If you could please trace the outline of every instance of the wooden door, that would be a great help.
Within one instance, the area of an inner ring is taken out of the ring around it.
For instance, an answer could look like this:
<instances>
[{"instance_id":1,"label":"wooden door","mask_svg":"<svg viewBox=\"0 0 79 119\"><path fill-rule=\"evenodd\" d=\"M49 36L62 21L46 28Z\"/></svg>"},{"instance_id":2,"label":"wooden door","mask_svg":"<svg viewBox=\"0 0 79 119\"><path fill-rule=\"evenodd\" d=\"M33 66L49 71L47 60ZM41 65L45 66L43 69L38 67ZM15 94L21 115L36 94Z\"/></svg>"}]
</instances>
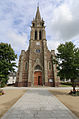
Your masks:
<instances>
[{"instance_id":1,"label":"wooden door","mask_svg":"<svg viewBox=\"0 0 79 119\"><path fill-rule=\"evenodd\" d=\"M40 85L42 85L42 72L38 71L34 72L34 84L35 86Z\"/></svg>"}]
</instances>

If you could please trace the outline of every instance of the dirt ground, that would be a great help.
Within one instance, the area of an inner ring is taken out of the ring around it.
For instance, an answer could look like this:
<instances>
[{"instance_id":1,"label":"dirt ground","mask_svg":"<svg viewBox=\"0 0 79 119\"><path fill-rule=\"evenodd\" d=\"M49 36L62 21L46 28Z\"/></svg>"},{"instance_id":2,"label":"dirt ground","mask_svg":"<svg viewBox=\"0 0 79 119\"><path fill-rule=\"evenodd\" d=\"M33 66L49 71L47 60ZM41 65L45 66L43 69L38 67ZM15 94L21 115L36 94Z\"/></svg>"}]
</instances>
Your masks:
<instances>
[{"instance_id":1,"label":"dirt ground","mask_svg":"<svg viewBox=\"0 0 79 119\"><path fill-rule=\"evenodd\" d=\"M14 89L16 90L9 89L11 90L6 89L8 90L4 90L5 94L1 96L0 97L0 117L2 117L5 112L7 112L10 107L26 92L26 90L20 89L22 90Z\"/></svg>"},{"instance_id":2,"label":"dirt ground","mask_svg":"<svg viewBox=\"0 0 79 119\"><path fill-rule=\"evenodd\" d=\"M70 91L71 90L58 90L60 89L57 90L53 89L55 90L50 90L62 103L66 106L78 117L79 117L79 96L72 96L68 94Z\"/></svg>"}]
</instances>

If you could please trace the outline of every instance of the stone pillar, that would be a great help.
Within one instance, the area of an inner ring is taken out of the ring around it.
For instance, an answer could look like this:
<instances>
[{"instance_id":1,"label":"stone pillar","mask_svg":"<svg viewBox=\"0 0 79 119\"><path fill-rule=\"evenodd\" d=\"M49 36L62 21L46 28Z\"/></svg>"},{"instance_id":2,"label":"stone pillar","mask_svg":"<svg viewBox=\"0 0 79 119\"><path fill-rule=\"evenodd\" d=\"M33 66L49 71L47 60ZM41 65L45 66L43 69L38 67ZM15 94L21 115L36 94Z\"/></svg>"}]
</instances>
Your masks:
<instances>
[{"instance_id":1,"label":"stone pillar","mask_svg":"<svg viewBox=\"0 0 79 119\"><path fill-rule=\"evenodd\" d=\"M48 76L47 63L47 49L46 40L43 40L43 46L44 50L43 48L44 52L44 74L45 84L47 87L48 83Z\"/></svg>"},{"instance_id":2,"label":"stone pillar","mask_svg":"<svg viewBox=\"0 0 79 119\"><path fill-rule=\"evenodd\" d=\"M22 83L22 79L23 67L23 62L25 54L25 51L23 50L22 49L21 54L19 61L19 66L17 74L17 75L16 79L17 77L16 82L17 84L14 86L23 86Z\"/></svg>"},{"instance_id":3,"label":"stone pillar","mask_svg":"<svg viewBox=\"0 0 79 119\"><path fill-rule=\"evenodd\" d=\"M42 34L42 39L46 39L46 34L45 29L43 29Z\"/></svg>"},{"instance_id":4,"label":"stone pillar","mask_svg":"<svg viewBox=\"0 0 79 119\"><path fill-rule=\"evenodd\" d=\"M33 28L32 27L30 34L30 39L33 40L34 40L35 35L34 32Z\"/></svg>"},{"instance_id":5,"label":"stone pillar","mask_svg":"<svg viewBox=\"0 0 79 119\"><path fill-rule=\"evenodd\" d=\"M31 86L32 76L32 61L31 56L32 54L31 49L32 51L31 46L33 41L31 40L30 39L30 43L29 47L30 45L29 50L30 48L29 53L29 64L28 77L28 86Z\"/></svg>"},{"instance_id":6,"label":"stone pillar","mask_svg":"<svg viewBox=\"0 0 79 119\"><path fill-rule=\"evenodd\" d=\"M59 77L57 75L57 71L56 66L57 68L56 64L53 64L53 68L54 78L54 84L55 82L54 86L58 86L59 84ZM53 50L51 50L51 54L53 58L54 60L55 58L55 51Z\"/></svg>"},{"instance_id":7,"label":"stone pillar","mask_svg":"<svg viewBox=\"0 0 79 119\"><path fill-rule=\"evenodd\" d=\"M28 78L28 86L31 86L31 82L32 78L31 80L32 74L32 61L33 60L29 59L29 65Z\"/></svg>"}]
</instances>

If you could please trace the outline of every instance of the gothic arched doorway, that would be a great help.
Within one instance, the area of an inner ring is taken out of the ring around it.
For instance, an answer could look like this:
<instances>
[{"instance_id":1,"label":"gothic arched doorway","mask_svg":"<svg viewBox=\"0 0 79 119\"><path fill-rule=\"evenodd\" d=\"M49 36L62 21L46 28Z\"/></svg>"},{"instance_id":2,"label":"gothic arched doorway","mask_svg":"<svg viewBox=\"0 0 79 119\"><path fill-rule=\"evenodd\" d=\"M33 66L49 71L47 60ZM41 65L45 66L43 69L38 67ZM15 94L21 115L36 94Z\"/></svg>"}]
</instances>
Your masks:
<instances>
[{"instance_id":1,"label":"gothic arched doorway","mask_svg":"<svg viewBox=\"0 0 79 119\"><path fill-rule=\"evenodd\" d=\"M35 70L34 75L34 84L35 86L40 85L42 85L42 68L38 65L37 65L34 70Z\"/></svg>"}]
</instances>

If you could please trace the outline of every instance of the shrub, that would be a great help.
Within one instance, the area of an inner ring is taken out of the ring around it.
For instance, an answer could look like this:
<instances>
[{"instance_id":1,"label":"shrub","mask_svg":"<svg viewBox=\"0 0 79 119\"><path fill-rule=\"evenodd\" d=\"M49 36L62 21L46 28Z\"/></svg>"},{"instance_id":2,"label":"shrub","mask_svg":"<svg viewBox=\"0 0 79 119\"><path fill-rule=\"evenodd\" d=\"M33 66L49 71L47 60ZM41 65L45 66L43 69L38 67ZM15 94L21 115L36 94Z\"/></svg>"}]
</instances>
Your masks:
<instances>
[{"instance_id":1,"label":"shrub","mask_svg":"<svg viewBox=\"0 0 79 119\"><path fill-rule=\"evenodd\" d=\"M2 90L0 90L0 96L3 95L4 95L4 91Z\"/></svg>"},{"instance_id":2,"label":"shrub","mask_svg":"<svg viewBox=\"0 0 79 119\"><path fill-rule=\"evenodd\" d=\"M69 93L70 95L75 96L79 96L79 90L74 91L76 92L70 91Z\"/></svg>"}]
</instances>

